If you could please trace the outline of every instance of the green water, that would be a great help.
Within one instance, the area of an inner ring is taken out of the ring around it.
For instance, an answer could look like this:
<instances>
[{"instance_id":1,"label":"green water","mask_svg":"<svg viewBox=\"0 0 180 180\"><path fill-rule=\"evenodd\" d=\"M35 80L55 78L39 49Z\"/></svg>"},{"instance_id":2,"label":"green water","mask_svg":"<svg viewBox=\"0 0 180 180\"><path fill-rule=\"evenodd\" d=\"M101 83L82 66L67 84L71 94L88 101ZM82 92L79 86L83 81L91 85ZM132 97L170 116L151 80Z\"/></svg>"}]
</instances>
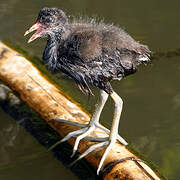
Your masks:
<instances>
[{"instance_id":1,"label":"green water","mask_svg":"<svg viewBox=\"0 0 180 180\"><path fill-rule=\"evenodd\" d=\"M158 166L163 174L170 179L178 180L180 177L179 173L180 169L180 87L179 78L180 80L180 60L178 56L170 58L163 58L155 59L150 65L140 67L137 73L124 79L120 82L112 82L114 89L124 99L124 106L119 129L119 133L129 142L132 142L137 149ZM179 48L180 36L179 32L180 26L180 13L179 9L180 5L180 1L176 0L172 1L166 0L134 1L82 0L41 0L37 1L33 0L28 1L18 0L0 0L0 39L5 40L10 40L21 46L31 54L41 57L45 44L45 40L37 40L31 44L26 43L27 39L23 37L24 32L33 24L40 9L45 6L61 8L70 15L76 15L83 14L89 16L96 16L102 18L107 22L112 22L119 25L125 29L137 40L148 45L153 52L161 51L166 52L173 49ZM12 120L1 112L0 131L0 141L2 145L0 149L0 179L10 180L11 179L17 180L24 179L58 179L60 178L77 179L73 174L62 166L50 154L46 154L44 149L33 139L27 134ZM86 104L86 108L91 112L93 112L97 96L91 98L90 102L79 90L73 82L62 75L61 81L65 89L79 102L83 105ZM111 127L111 123L113 108L113 104L110 99L104 109L101 120L107 127ZM22 160L24 156L29 156L37 154L30 163L26 160ZM7 152L6 145L11 139L15 139L13 145L9 146ZM16 136L8 131L10 127L15 128L14 131L18 131ZM24 143L23 149L17 143ZM23 168L24 174L22 174L21 168ZM97 89L94 94L97 94Z\"/></svg>"}]
</instances>

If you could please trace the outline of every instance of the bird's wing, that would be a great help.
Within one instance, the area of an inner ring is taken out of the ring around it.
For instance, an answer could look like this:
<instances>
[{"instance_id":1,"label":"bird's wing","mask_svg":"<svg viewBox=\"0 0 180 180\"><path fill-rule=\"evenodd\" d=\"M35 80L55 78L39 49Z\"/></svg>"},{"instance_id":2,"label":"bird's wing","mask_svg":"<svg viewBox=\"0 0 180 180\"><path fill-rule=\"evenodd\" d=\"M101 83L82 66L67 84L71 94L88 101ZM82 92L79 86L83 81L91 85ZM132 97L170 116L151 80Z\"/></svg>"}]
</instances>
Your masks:
<instances>
[{"instance_id":1,"label":"bird's wing","mask_svg":"<svg viewBox=\"0 0 180 180\"><path fill-rule=\"evenodd\" d=\"M137 60L136 60L139 55L137 52L131 50L125 49L117 49L116 51L116 55L119 56L119 60L123 68L127 69L127 70L129 69L136 68L137 62Z\"/></svg>"},{"instance_id":2,"label":"bird's wing","mask_svg":"<svg viewBox=\"0 0 180 180\"><path fill-rule=\"evenodd\" d=\"M73 56L73 60L75 61L80 59L80 60L84 62L84 63L90 60L91 60L95 59L101 55L102 51L102 47L101 42L102 40L100 35L97 31L93 30L81 30L83 31L78 31L74 33L70 36L66 42L66 48L71 56Z\"/></svg>"}]
</instances>

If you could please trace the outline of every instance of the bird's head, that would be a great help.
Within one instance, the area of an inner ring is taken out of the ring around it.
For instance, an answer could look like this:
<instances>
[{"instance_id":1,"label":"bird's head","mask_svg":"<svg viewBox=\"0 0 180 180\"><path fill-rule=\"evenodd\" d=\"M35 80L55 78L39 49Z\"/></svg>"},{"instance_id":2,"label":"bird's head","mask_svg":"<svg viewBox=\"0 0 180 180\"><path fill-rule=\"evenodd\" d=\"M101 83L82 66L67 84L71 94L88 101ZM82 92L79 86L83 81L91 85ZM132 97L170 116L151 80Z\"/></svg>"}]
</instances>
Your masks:
<instances>
[{"instance_id":1,"label":"bird's head","mask_svg":"<svg viewBox=\"0 0 180 180\"><path fill-rule=\"evenodd\" d=\"M36 31L29 40L28 43L29 43L37 38L42 37L48 37L46 36L52 37L57 36L61 36L63 32L65 32L66 29L68 25L68 19L64 12L61 10L57 8L44 8L40 10L39 14L35 23L30 29L26 31L24 35L26 36L28 34L36 30Z\"/></svg>"}]
</instances>

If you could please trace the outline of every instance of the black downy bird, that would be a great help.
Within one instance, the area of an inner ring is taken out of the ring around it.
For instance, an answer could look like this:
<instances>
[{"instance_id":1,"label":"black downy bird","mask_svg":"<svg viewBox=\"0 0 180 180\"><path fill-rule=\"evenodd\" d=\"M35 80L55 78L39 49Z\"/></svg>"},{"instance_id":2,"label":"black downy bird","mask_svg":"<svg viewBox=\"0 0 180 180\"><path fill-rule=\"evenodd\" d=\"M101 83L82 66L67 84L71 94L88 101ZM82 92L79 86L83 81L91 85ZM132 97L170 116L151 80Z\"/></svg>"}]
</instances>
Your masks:
<instances>
[{"instance_id":1,"label":"black downy bird","mask_svg":"<svg viewBox=\"0 0 180 180\"><path fill-rule=\"evenodd\" d=\"M88 85L89 84L94 86L100 89L100 96L97 107L88 125L84 125L82 129L72 132L63 138L60 142L64 142L72 137L78 136L76 139L72 157L78 149L78 145L81 139L86 138L89 134L93 132L95 128L100 128L109 134L109 137L100 139L96 138L92 139L100 142L92 146L81 155L78 160L82 158L95 149L106 145L107 147L101 159L97 172L98 174L108 153L118 139L123 145L127 145L127 143L118 133L118 127L123 104L123 102L119 95L112 89L110 82L113 80L119 80L128 75L135 73L138 65L144 62L148 62L151 53L147 46L143 45L136 41L122 29L116 26L96 21L92 19L89 20L80 18L69 22L68 18L64 12L57 8L42 8L40 11L35 24L24 34L26 35L36 30L28 42L32 41L39 37L47 37L47 43L43 55L43 60L49 70L55 73L60 71L74 79L79 88L86 94L91 95L92 92ZM110 131L99 123L99 117L109 95L115 103L115 107L111 130ZM73 124L73 121L68 123Z\"/></svg>"}]
</instances>

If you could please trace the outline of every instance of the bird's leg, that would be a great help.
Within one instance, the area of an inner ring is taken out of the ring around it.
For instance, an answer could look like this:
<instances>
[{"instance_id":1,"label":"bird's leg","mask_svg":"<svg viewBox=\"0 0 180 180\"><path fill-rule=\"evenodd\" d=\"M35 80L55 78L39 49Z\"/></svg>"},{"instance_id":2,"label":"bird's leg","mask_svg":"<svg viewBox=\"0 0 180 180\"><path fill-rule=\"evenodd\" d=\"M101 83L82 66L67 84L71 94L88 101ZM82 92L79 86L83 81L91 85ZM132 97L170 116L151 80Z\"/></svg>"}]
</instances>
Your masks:
<instances>
[{"instance_id":1,"label":"bird's leg","mask_svg":"<svg viewBox=\"0 0 180 180\"><path fill-rule=\"evenodd\" d=\"M99 174L99 170L100 171L105 159L106 159L107 154L108 154L112 147L116 142L116 141L118 134L118 130L120 118L122 110L123 104L123 102L121 98L118 94L113 91L110 95L113 100L115 103L115 107L113 119L111 128L109 138L109 143L102 157L98 167L97 174Z\"/></svg>"},{"instance_id":2,"label":"bird's leg","mask_svg":"<svg viewBox=\"0 0 180 180\"><path fill-rule=\"evenodd\" d=\"M98 144L96 144L88 148L84 153L79 156L80 157L71 164L73 164L82 158L96 149L100 147L108 145L101 159L98 168L97 173L98 175L100 171L105 160L107 155L111 149L114 144L115 144L117 139L119 140L119 137L121 138L118 134L118 129L120 117L122 110L123 102L119 95L113 91L110 95L112 99L113 99L115 103L115 107L113 119L112 126L110 132L109 139L104 139L104 142L102 142ZM127 142L122 138L120 141L122 144L127 145Z\"/></svg>"},{"instance_id":3,"label":"bird's leg","mask_svg":"<svg viewBox=\"0 0 180 180\"><path fill-rule=\"evenodd\" d=\"M93 115L90 121L89 126L91 126L95 125L99 127L100 127L99 120L102 110L107 100L109 95L104 91L102 90L100 90L100 96L98 101L97 106Z\"/></svg>"},{"instance_id":4,"label":"bird's leg","mask_svg":"<svg viewBox=\"0 0 180 180\"><path fill-rule=\"evenodd\" d=\"M93 130L99 126L99 121L100 115L105 104L107 100L109 95L104 91L102 90L100 90L100 98L99 98L97 106L95 111L88 125L88 130L84 133L77 137L75 143L73 150L73 152L72 156L74 155L77 150L80 140L86 137L92 132L95 131Z\"/></svg>"},{"instance_id":5,"label":"bird's leg","mask_svg":"<svg viewBox=\"0 0 180 180\"><path fill-rule=\"evenodd\" d=\"M84 138L90 139L101 143L97 144L96 144L90 147L76 160L71 164L73 164L82 158L96 149L101 147L103 146L107 146L107 147L101 159L98 167L97 174L98 174L102 167L107 155L108 154L112 147L116 142L116 140L119 140L123 145L127 145L127 143L122 137L118 135L118 129L120 117L122 110L123 102L119 95L113 91L110 95L113 100L115 103L115 107L113 119L112 126L110 131L99 123L99 118L106 101L107 101L108 95L107 93L101 90L100 92L100 96L97 107L88 125L81 129L73 132L71 132L61 140L58 144L67 140L71 138L72 137L79 135L76 139L72 155L73 156L77 150L80 140ZM92 132L93 132L95 128L99 128L103 130L110 135L108 136L110 137L99 138L91 137L87 136Z\"/></svg>"}]
</instances>

